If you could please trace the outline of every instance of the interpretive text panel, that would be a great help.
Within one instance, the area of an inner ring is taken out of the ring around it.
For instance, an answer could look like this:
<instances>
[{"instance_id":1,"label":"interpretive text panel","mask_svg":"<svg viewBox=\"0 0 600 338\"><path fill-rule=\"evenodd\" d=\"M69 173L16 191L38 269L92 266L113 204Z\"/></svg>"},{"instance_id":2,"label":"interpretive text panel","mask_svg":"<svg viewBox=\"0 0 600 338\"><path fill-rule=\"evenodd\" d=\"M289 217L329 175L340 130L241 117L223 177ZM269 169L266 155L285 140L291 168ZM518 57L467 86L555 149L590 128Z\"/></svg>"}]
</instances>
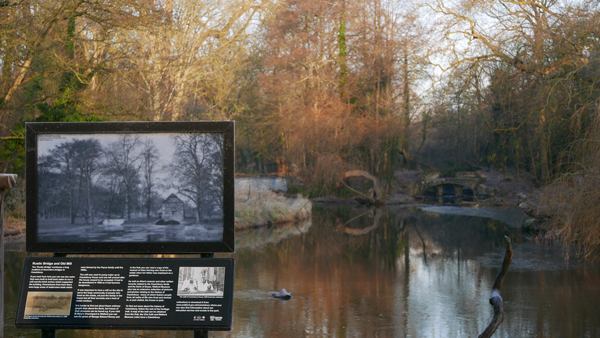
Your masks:
<instances>
[{"instance_id":1,"label":"interpretive text panel","mask_svg":"<svg viewBox=\"0 0 600 338\"><path fill-rule=\"evenodd\" d=\"M16 327L31 328L92 328L193 329L231 330L234 259L206 258L195 259L121 258L37 258L30 257L26 259L16 322Z\"/></svg>"}]
</instances>

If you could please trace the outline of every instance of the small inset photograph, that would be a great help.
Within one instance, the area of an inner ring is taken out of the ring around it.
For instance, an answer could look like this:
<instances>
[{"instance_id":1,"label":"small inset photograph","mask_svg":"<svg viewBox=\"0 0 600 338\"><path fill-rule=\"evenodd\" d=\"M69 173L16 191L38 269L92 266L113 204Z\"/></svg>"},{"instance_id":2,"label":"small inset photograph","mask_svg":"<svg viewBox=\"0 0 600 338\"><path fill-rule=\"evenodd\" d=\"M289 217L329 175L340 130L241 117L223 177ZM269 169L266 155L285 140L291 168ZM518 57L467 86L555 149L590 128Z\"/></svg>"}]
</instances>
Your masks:
<instances>
[{"instance_id":1,"label":"small inset photograph","mask_svg":"<svg viewBox=\"0 0 600 338\"><path fill-rule=\"evenodd\" d=\"M28 292L27 297L24 315L62 316L66 316L70 315L72 296L72 292Z\"/></svg>"},{"instance_id":2,"label":"small inset photograph","mask_svg":"<svg viewBox=\"0 0 600 338\"><path fill-rule=\"evenodd\" d=\"M179 273L177 294L179 297L200 298L222 298L224 293L225 267L180 267Z\"/></svg>"}]
</instances>

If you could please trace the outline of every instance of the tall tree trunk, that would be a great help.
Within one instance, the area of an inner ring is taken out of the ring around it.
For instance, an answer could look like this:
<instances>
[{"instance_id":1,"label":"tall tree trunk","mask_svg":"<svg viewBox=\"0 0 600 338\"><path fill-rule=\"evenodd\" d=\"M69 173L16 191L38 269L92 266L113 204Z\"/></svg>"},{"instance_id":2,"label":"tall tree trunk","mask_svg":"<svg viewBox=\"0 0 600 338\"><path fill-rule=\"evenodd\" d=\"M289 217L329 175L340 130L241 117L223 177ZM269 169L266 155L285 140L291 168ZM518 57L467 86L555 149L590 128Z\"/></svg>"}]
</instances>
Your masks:
<instances>
[{"instance_id":1,"label":"tall tree trunk","mask_svg":"<svg viewBox=\"0 0 600 338\"><path fill-rule=\"evenodd\" d=\"M72 186L69 190L69 195L70 215L70 220L71 224L75 224L76 212L74 204L74 197L75 199L74 189Z\"/></svg>"},{"instance_id":2,"label":"tall tree trunk","mask_svg":"<svg viewBox=\"0 0 600 338\"><path fill-rule=\"evenodd\" d=\"M196 209L198 218L197 222L201 222L202 218L201 201L201 197L198 193L196 196ZM199 191L200 188L199 187L197 191Z\"/></svg>"},{"instance_id":3,"label":"tall tree trunk","mask_svg":"<svg viewBox=\"0 0 600 338\"><path fill-rule=\"evenodd\" d=\"M125 216L128 221L130 218L130 206L129 189L127 185L126 184L125 199Z\"/></svg>"},{"instance_id":4,"label":"tall tree trunk","mask_svg":"<svg viewBox=\"0 0 600 338\"><path fill-rule=\"evenodd\" d=\"M540 120L540 127L541 133L540 138L541 136L540 144L541 180L545 183L548 179L550 174L549 163L548 144L547 140L548 136L546 130L546 118L545 113L543 110Z\"/></svg>"},{"instance_id":5,"label":"tall tree trunk","mask_svg":"<svg viewBox=\"0 0 600 338\"><path fill-rule=\"evenodd\" d=\"M410 166L409 140L410 122L410 91L409 80L408 57L408 51L404 48L403 66L402 64L403 80L404 81L403 88L403 108L404 130L402 137L401 144L401 148L403 155L403 159L404 164Z\"/></svg>"},{"instance_id":6,"label":"tall tree trunk","mask_svg":"<svg viewBox=\"0 0 600 338\"><path fill-rule=\"evenodd\" d=\"M146 205L147 213L147 218L150 218L151 204L151 187L149 187L147 193Z\"/></svg>"},{"instance_id":7,"label":"tall tree trunk","mask_svg":"<svg viewBox=\"0 0 600 338\"><path fill-rule=\"evenodd\" d=\"M345 20L345 0L341 0L342 4L342 8L340 16L339 30L338 35L339 59L339 89L342 100L344 99L344 92L347 79L347 74L348 72L346 58L347 53L346 48Z\"/></svg>"},{"instance_id":8,"label":"tall tree trunk","mask_svg":"<svg viewBox=\"0 0 600 338\"><path fill-rule=\"evenodd\" d=\"M91 197L91 192L92 186L91 181L91 177L88 177L86 181L87 185L86 190L87 188L87 204L88 214L90 218L91 216L91 223L93 224L95 223L94 219Z\"/></svg>"}]
</instances>

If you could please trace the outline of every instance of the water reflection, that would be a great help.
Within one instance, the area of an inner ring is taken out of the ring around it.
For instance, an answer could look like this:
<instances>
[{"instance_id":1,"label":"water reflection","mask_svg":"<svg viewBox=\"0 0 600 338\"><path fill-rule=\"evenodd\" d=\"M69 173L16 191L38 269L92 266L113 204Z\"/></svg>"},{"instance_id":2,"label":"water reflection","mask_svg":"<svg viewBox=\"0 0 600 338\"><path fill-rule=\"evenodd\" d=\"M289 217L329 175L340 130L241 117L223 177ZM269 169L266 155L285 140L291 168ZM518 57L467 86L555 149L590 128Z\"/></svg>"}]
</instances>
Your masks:
<instances>
[{"instance_id":1,"label":"water reflection","mask_svg":"<svg viewBox=\"0 0 600 338\"><path fill-rule=\"evenodd\" d=\"M487 301L504 253L503 235L511 236L515 256L502 290L506 305L506 317L495 337L600 337L600 274L598 267L564 260L561 247L539 244L524 240L519 229L497 220L461 215L426 212L416 208L387 208L370 210L348 206L317 206L313 208L313 222L237 233L236 272L234 310L234 326L232 332L211 332L210 337L458 337L477 336L491 320L493 310ZM7 258L7 315L7 337L39 337L39 331L16 330L12 328L24 253L8 253ZM58 337L192 337L192 332L112 331L60 331ZM283 288L293 293L293 298L287 302L273 299L269 293Z\"/></svg>"}]
</instances>

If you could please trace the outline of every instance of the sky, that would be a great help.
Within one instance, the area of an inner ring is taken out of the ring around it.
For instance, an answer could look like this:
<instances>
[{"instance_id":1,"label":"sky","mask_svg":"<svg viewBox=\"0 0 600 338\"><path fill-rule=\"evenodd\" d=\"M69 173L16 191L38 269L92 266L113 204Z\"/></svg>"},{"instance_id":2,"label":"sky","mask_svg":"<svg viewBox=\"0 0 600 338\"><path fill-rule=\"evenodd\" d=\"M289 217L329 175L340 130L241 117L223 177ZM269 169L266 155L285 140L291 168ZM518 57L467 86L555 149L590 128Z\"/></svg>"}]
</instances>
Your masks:
<instances>
[{"instance_id":1,"label":"sky","mask_svg":"<svg viewBox=\"0 0 600 338\"><path fill-rule=\"evenodd\" d=\"M118 137L124 134L96 134L88 136L87 135L65 134L38 134L38 158L50 154L50 150L62 143L69 142L77 139L81 140L88 139L96 139L99 141L103 148L107 148L110 143L117 141ZM158 150L160 159L162 163L172 163L175 147L175 143L170 137L177 134L167 133L154 133L150 134L144 133L138 134L128 134L126 135L139 136L142 145L147 139L151 139Z\"/></svg>"},{"instance_id":2,"label":"sky","mask_svg":"<svg viewBox=\"0 0 600 338\"><path fill-rule=\"evenodd\" d=\"M110 143L117 141L119 136L125 134L95 134L91 135L71 134L38 134L38 142L37 146L38 152L38 160L41 156L50 155L50 150L63 143L75 140L94 139L98 140L103 148L106 149ZM126 135L140 136L140 145L138 152L142 149L142 145L148 139L152 140L159 153L159 163L158 168L162 166L166 166L174 163L175 144L171 137L178 133L129 133ZM168 170L163 172L157 172L156 175L157 182L162 182L166 183L171 182ZM162 198L165 198L172 193L177 191L172 188L157 191ZM100 177L96 176L96 180Z\"/></svg>"}]
</instances>

